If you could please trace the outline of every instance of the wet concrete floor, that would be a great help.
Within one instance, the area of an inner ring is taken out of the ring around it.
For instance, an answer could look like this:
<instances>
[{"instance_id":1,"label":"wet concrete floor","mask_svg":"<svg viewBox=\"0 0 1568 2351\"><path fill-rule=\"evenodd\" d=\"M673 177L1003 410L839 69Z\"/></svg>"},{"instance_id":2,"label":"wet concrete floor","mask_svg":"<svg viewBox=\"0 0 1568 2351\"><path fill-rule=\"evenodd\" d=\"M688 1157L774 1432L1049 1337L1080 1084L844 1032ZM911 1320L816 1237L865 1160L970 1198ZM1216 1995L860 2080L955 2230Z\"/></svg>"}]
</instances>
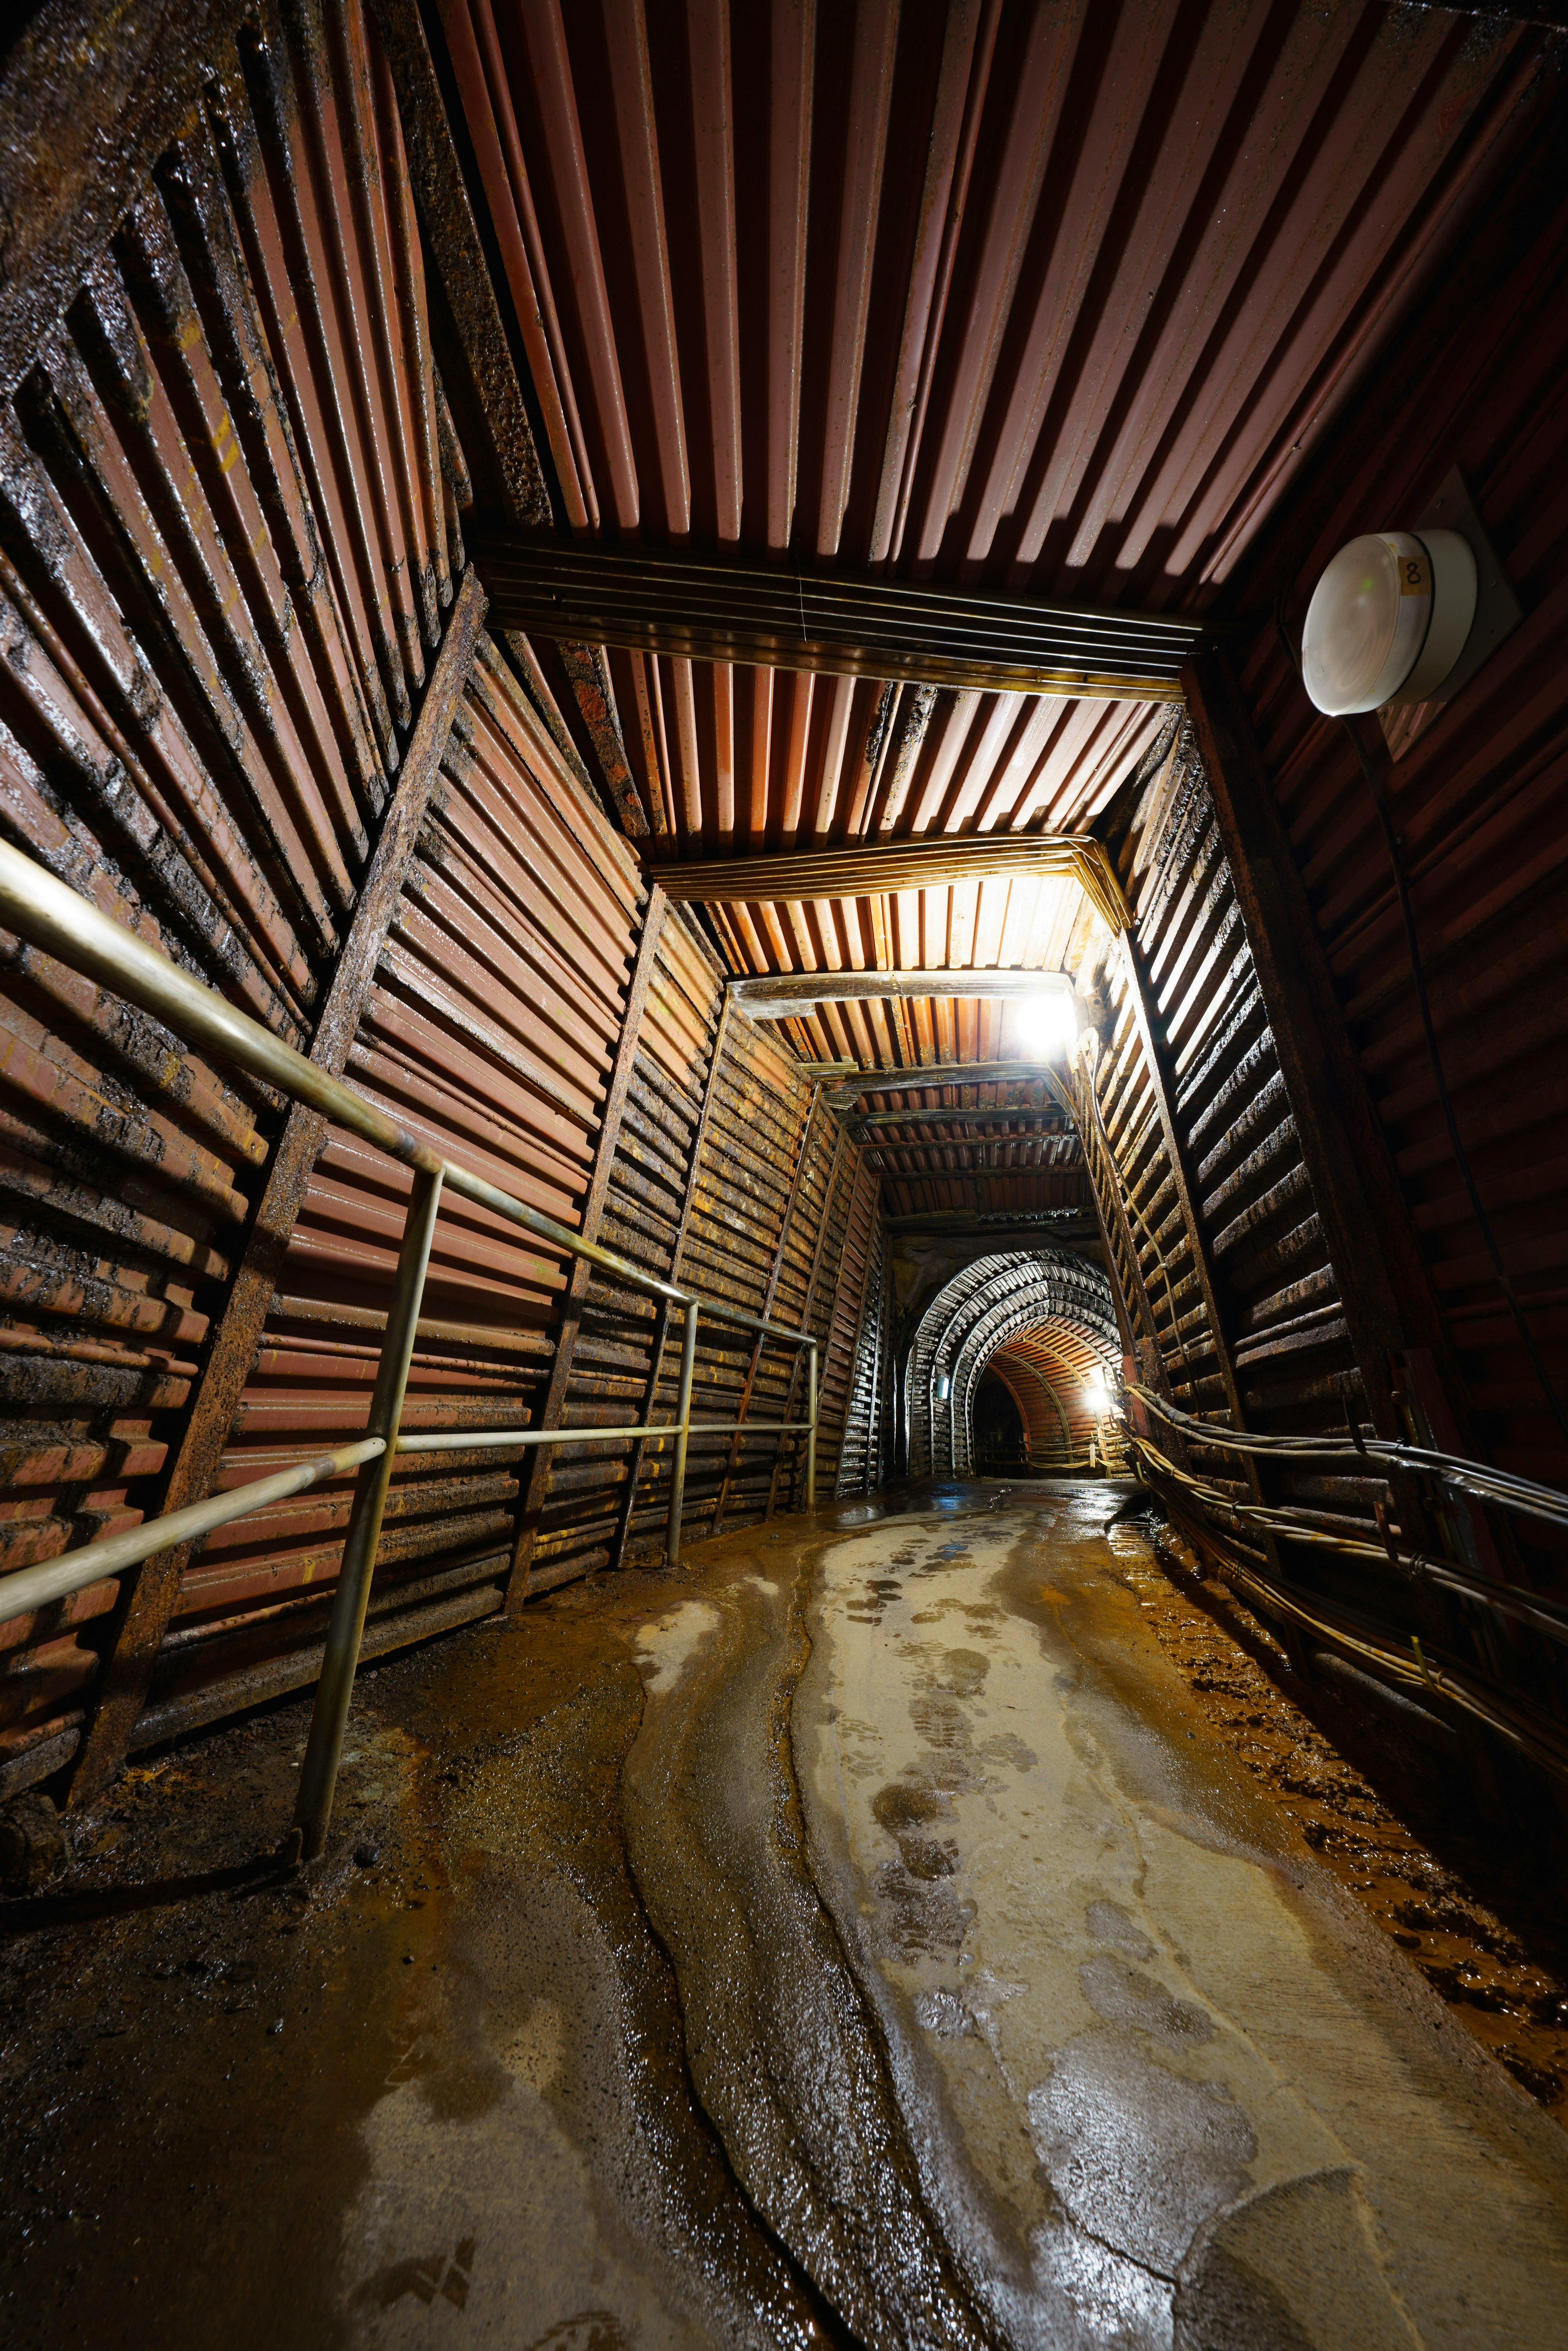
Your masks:
<instances>
[{"instance_id":1,"label":"wet concrete floor","mask_svg":"<svg viewBox=\"0 0 1568 2351\"><path fill-rule=\"evenodd\" d=\"M76 1860L42 1910L3 1905L4 2325L15 2344L513 2346L526 2351L657 2351L678 2345L1113 2346L1277 2351L1368 2346L1557 2345L1568 2280L1568 2138L1549 2105L1565 2042L1561 1980L1286 1702L1176 1560L1112 1517L1123 1494L1087 1484L925 1489L744 1532L693 1552L685 1569L572 1588L361 1677L330 1852L298 1876L201 1882L267 1849L287 1825L308 1710L293 1703L136 1768L78 1829Z\"/></svg>"}]
</instances>

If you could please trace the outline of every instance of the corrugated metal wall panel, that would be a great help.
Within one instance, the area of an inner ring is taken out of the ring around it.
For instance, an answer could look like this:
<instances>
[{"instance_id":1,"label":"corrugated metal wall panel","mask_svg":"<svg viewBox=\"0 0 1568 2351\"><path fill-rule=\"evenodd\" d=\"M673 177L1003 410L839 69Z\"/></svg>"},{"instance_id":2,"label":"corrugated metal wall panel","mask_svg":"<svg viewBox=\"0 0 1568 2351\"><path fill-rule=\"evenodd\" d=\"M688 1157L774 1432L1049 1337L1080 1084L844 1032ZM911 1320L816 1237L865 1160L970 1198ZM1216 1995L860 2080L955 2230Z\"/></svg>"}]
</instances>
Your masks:
<instances>
[{"instance_id":1,"label":"corrugated metal wall panel","mask_svg":"<svg viewBox=\"0 0 1568 2351\"><path fill-rule=\"evenodd\" d=\"M1568 43L1547 28L1431 6L1185 5L1178 0L945 8L935 0L827 9L445 0L439 13L510 304L538 396L564 527L648 544L726 549L1158 609L1211 604L1266 539L1275 517L1552 100ZM716 852L797 841L1086 825L1098 816L1158 732L1155 707L946 692L613 652L608 664L642 825ZM1002 888L976 914L972 892L724 911L717 925L736 970L1037 961L1009 914L1006 952L987 944ZM798 1031L803 1053L885 1064L996 1052L997 1012L955 1003L821 1011ZM1042 967L1075 966L1082 943L1054 935Z\"/></svg>"},{"instance_id":2,"label":"corrugated metal wall panel","mask_svg":"<svg viewBox=\"0 0 1568 2351\"><path fill-rule=\"evenodd\" d=\"M780 1322L799 1327L801 1251L816 1236L810 1203L820 1204L827 1154L833 1148L829 1121L816 1111L816 1093L799 1076L794 1061L760 1029L742 1018L731 1019L715 1080L714 1108L701 1161L685 1264L685 1279L752 1313L773 1311ZM795 1368L792 1351L756 1347L746 1333L712 1325L699 1341L692 1408L699 1419L731 1420L739 1416L743 1401L751 1418L779 1421ZM779 1439L747 1439L733 1468L731 1440L693 1435L688 1457L686 1523L694 1538L713 1528L723 1495L722 1524L733 1526L766 1514Z\"/></svg>"},{"instance_id":3,"label":"corrugated metal wall panel","mask_svg":"<svg viewBox=\"0 0 1568 2351\"><path fill-rule=\"evenodd\" d=\"M1418 390L1392 368L1370 387L1367 413L1293 542L1291 574L1276 579L1293 632L1317 572L1340 543L1362 531L1417 519L1457 463L1526 617L1471 682L1393 762L1373 722L1363 728L1404 854L1437 1043L1465 1150L1558 1405L1555 1412L1531 1362L1468 1202L1439 1105L1385 843L1345 727L1312 712L1271 630L1261 636L1244 666L1244 690L1308 892L1332 977L1415 1226L1477 1446L1502 1468L1568 1485L1568 1320L1564 1054L1568 1048L1568 933L1563 917L1568 830L1568 705L1560 649L1568 618L1568 428L1560 388L1568 362L1567 213L1561 203L1561 138L1522 172L1516 199L1484 224L1422 326ZM1561 1584L1563 1552L1548 1529L1517 1524L1511 1533L1533 1572Z\"/></svg>"},{"instance_id":4,"label":"corrugated metal wall panel","mask_svg":"<svg viewBox=\"0 0 1568 2351\"><path fill-rule=\"evenodd\" d=\"M1185 724L1130 812L1119 862L1136 923L1102 977L1111 1033L1093 1076L1105 1146L1091 1151L1091 1169L1136 1336L1140 1375L1203 1421L1276 1435L1342 1435L1368 1412L1343 1300L1202 763ZM1268 1614L1283 1593L1282 1635L1298 1647L1301 1622L1375 1662L1424 1656L1451 1663L1493 1694L1520 1679L1546 1687L1552 1662L1502 1630L1489 1611L1455 1601L1385 1558L1385 1533L1408 1552L1427 1542L1465 1559L1467 1537L1440 1517L1428 1534L1429 1500L1404 1481L1343 1473L1331 1464L1244 1458L1155 1432L1161 1451L1243 1507L1282 1505L1321 1541L1199 1504L1195 1524L1218 1530L1222 1554L1257 1581L1245 1588ZM1334 1549L1336 1540L1365 1546L1358 1554Z\"/></svg>"},{"instance_id":5,"label":"corrugated metal wall panel","mask_svg":"<svg viewBox=\"0 0 1568 2351\"><path fill-rule=\"evenodd\" d=\"M674 913L664 922L612 1169L601 1238L605 1245L668 1279L682 1279L685 1255L678 1249L719 1010L717 976ZM636 1496L626 1491L633 1447L613 1442L585 1457L573 1452L558 1468L529 1582L530 1590L616 1561L626 1548L646 1553L664 1545L671 1454L664 1441L643 1449ZM649 1299L597 1280L591 1284L563 1418L568 1425L622 1425L643 1417L662 1422L674 1416L680 1344L659 1344L667 1321ZM660 1356L656 1385L649 1396L655 1352Z\"/></svg>"},{"instance_id":6,"label":"corrugated metal wall panel","mask_svg":"<svg viewBox=\"0 0 1568 2351\"><path fill-rule=\"evenodd\" d=\"M863 1153L851 1170L830 1329L822 1358L818 1456L819 1492L823 1495L862 1492L877 1480L875 1409L879 1383L884 1227L877 1179Z\"/></svg>"},{"instance_id":7,"label":"corrugated metal wall panel","mask_svg":"<svg viewBox=\"0 0 1568 2351\"><path fill-rule=\"evenodd\" d=\"M620 1030L641 894L609 830L558 764L550 773L527 700L498 651L483 636L432 805L349 1060L348 1075L414 1134L569 1227L578 1227L593 1165L605 1081ZM230 1485L303 1449L350 1442L363 1429L409 1188L407 1172L333 1129L318 1160L223 1468ZM431 1258L422 1341L409 1383L405 1424L434 1432L536 1422L565 1280L564 1263L473 1203L444 1206ZM271 1623L270 1646L319 1639L352 1489L349 1479L218 1532L187 1574L154 1691L160 1706L181 1702L256 1645L235 1626L240 1611L297 1604L288 1627ZM404 1579L414 1601L504 1579L511 1564L520 1478L517 1458L459 1451L400 1463L378 1562L377 1600L385 1605ZM582 1463L558 1472L538 1556L547 1569L559 1549L560 1523L575 1524ZM580 1344L580 1376L588 1375L593 1351Z\"/></svg>"},{"instance_id":8,"label":"corrugated metal wall panel","mask_svg":"<svg viewBox=\"0 0 1568 2351\"><path fill-rule=\"evenodd\" d=\"M1058 1317L1022 1329L996 1350L986 1368L1004 1382L1019 1408L1024 1429L1027 1456L1030 1468L1079 1468L1087 1465L1103 1413L1096 1410L1086 1392L1086 1383L1096 1369L1104 1370L1103 1360L1077 1328Z\"/></svg>"},{"instance_id":9,"label":"corrugated metal wall panel","mask_svg":"<svg viewBox=\"0 0 1568 2351\"><path fill-rule=\"evenodd\" d=\"M0 820L13 838L111 914L296 1043L307 1042L399 756L399 742L454 590L455 502L441 466L423 280L390 89L353 0L323 29L249 10L217 42L201 105L135 198L0 418ZM190 1061L158 1026L34 952L7 940L4 1126L6 1436L5 1564L49 1557L152 1509L277 1127L280 1106ZM107 1583L1 1632L9 1669L0 1680L0 1755L53 1746L78 1722L115 1587Z\"/></svg>"}]
</instances>

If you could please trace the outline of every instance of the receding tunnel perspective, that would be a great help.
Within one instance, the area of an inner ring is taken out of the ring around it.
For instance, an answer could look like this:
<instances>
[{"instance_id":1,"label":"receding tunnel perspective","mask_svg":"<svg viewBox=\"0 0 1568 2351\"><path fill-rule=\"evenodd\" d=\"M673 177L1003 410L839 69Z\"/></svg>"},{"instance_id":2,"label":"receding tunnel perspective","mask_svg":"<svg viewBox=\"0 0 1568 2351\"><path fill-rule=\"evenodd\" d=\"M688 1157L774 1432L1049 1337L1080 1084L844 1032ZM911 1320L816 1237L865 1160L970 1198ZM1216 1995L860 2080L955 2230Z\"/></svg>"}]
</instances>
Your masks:
<instances>
[{"instance_id":1,"label":"receding tunnel perspective","mask_svg":"<svg viewBox=\"0 0 1568 2351\"><path fill-rule=\"evenodd\" d=\"M6 2351L1558 2351L1568 2302L1568 919L1567 8L1274 0L19 0L0 28L0 2298Z\"/></svg>"}]
</instances>

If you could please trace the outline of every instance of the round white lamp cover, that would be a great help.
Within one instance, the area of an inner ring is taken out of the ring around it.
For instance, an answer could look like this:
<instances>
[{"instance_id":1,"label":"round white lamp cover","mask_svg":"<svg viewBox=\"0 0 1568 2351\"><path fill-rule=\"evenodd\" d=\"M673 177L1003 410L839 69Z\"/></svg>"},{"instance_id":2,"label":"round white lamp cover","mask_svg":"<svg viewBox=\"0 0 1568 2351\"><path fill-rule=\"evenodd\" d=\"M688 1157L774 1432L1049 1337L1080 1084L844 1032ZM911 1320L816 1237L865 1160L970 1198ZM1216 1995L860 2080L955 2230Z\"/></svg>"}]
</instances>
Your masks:
<instances>
[{"instance_id":1,"label":"round white lamp cover","mask_svg":"<svg viewBox=\"0 0 1568 2351\"><path fill-rule=\"evenodd\" d=\"M1457 664L1474 619L1477 588L1475 558L1466 539L1456 531L1426 530L1420 536L1398 530L1369 535L1350 541L1331 561L1318 582L1308 611L1302 640L1302 680L1314 706L1330 715L1345 716L1430 699Z\"/></svg>"}]
</instances>

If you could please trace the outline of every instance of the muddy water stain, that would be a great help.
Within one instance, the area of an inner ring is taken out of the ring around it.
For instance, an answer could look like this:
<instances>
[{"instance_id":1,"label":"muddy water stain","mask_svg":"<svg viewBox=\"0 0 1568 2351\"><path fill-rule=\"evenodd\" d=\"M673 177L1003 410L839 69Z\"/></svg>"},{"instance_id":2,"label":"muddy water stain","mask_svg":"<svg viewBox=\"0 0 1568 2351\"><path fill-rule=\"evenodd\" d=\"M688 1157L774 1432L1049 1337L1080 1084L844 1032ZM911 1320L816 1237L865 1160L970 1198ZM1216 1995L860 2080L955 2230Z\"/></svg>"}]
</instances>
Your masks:
<instances>
[{"instance_id":1,"label":"muddy water stain","mask_svg":"<svg viewBox=\"0 0 1568 2351\"><path fill-rule=\"evenodd\" d=\"M1213 1730L1163 1611L1192 1611L1135 1536L1104 1541L1105 1489L1002 1499L976 1486L695 1546L685 1570L574 1588L361 1678L329 1860L294 1882L17 1938L4 1955L9 2026L0 2096L8 2149L7 2340L206 2345L220 2308L225 2342L423 2347L444 2330L533 2351L654 2351L689 2345L1300 2345L1545 2341L1535 2283L1568 2250L1559 2136L1453 2032L1404 1959L1322 1896L1301 1825ZM296 1704L138 1769L85 1823L78 1882L112 1883L244 1860L287 1822L307 1709ZM1213 1641L1205 1653L1233 1711L1231 1668Z\"/></svg>"},{"instance_id":2,"label":"muddy water stain","mask_svg":"<svg viewBox=\"0 0 1568 2351\"><path fill-rule=\"evenodd\" d=\"M1050 1514L1011 1506L962 1547L927 1540L900 1570L917 1607L890 1604L875 1628L850 1604L877 1563L866 1542L824 1552L793 1731L815 1872L882 2024L931 2204L1003 2333L1168 2344L1178 2318L1239 2305L1239 2264L1281 2318L1273 2341L1393 2341L1448 2333L1468 2308L1492 2314L1476 2341L1554 2341L1556 2276L1568 2244L1568 2173L1558 2136L1469 2049L1389 1947L1372 1938L1231 1756L1189 1736L1196 1712L1103 1540L1103 1489ZM1326 2260L1358 2284L1361 2332L1339 2333L1330 2289L1312 2281ZM1467 2242L1465 2214L1486 2198L1491 2248ZM1303 2231L1315 2244L1315 2268L1299 2262Z\"/></svg>"}]
</instances>

